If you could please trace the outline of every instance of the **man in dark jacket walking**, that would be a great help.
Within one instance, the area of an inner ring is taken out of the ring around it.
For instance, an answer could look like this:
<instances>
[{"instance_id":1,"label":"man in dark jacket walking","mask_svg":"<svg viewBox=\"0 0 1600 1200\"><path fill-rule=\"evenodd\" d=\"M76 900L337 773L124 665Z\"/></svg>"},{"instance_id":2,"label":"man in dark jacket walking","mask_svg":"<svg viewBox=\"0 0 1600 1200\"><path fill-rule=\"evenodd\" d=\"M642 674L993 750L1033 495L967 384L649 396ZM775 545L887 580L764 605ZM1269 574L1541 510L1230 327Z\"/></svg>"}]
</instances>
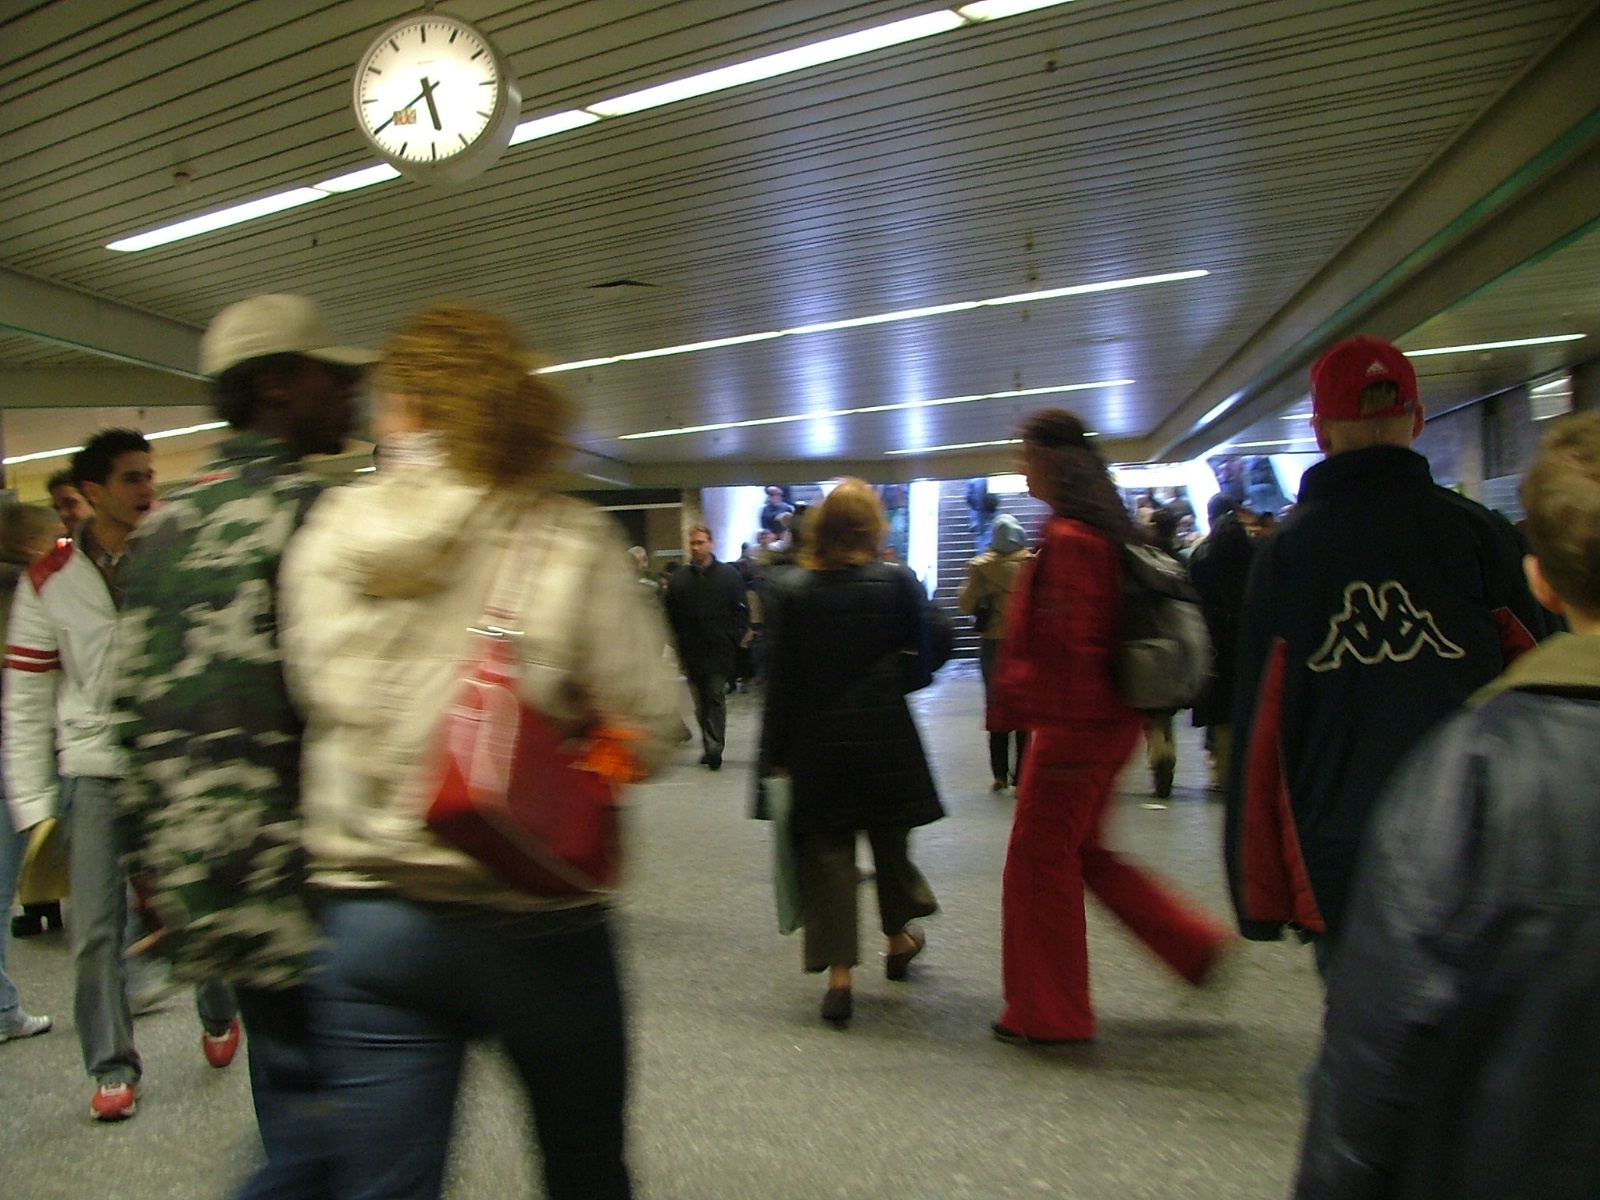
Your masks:
<instances>
[{"instance_id":1,"label":"man in dark jacket walking","mask_svg":"<svg viewBox=\"0 0 1600 1200\"><path fill-rule=\"evenodd\" d=\"M1324 975L1340 930L1351 878L1375 800L1399 760L1438 722L1534 644L1549 627L1522 577L1522 542L1506 520L1433 482L1426 459L1409 448L1424 422L1414 369L1395 346L1364 336L1334 346L1312 368L1313 427L1326 458L1304 474L1296 512L1258 550L1249 577L1241 628L1233 728L1237 741L1228 797L1227 858L1242 933L1269 940L1291 924L1313 939Z\"/></svg>"},{"instance_id":2,"label":"man in dark jacket walking","mask_svg":"<svg viewBox=\"0 0 1600 1200\"><path fill-rule=\"evenodd\" d=\"M1600 412L1568 420L1549 437L1521 489L1534 553L1527 561L1528 580L1542 604L1565 615L1574 633L1557 635L1521 658L1427 739L1390 783L1365 850L1334 975L1296 1194L1302 1200L1406 1198L1588 1200L1600 1182L1600 896L1600 599Z\"/></svg>"},{"instance_id":3,"label":"man in dark jacket walking","mask_svg":"<svg viewBox=\"0 0 1600 1200\"><path fill-rule=\"evenodd\" d=\"M667 613L693 697L703 741L701 763L717 771L721 767L725 737L726 713L726 685L735 672L738 649L748 629L748 610L744 584L735 566L715 560L711 530L703 524L692 527L689 538L690 561L672 575L666 594Z\"/></svg>"}]
</instances>

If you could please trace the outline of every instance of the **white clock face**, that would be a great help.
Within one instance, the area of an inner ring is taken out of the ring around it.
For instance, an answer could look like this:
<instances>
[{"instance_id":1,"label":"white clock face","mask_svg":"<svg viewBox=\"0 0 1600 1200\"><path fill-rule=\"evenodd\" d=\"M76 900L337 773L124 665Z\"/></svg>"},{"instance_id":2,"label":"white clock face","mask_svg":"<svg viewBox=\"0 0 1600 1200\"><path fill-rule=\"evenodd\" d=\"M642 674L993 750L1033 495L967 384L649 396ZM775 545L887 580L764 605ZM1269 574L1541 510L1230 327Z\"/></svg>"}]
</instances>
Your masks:
<instances>
[{"instance_id":1,"label":"white clock face","mask_svg":"<svg viewBox=\"0 0 1600 1200\"><path fill-rule=\"evenodd\" d=\"M444 18L430 15L390 29L370 50L360 66L356 87L356 109L368 135L380 149L397 160L420 164L443 163L467 151L490 129L503 88L495 52L473 28Z\"/></svg>"}]
</instances>

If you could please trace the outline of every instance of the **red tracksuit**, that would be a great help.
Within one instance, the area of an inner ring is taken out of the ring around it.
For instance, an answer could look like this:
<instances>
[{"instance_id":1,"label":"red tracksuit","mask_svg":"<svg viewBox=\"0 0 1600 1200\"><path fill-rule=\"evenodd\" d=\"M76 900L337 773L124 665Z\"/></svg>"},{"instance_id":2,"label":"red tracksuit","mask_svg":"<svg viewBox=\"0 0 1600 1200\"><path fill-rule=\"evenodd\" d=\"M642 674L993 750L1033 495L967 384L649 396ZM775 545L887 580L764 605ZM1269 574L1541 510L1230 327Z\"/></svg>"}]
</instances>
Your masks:
<instances>
[{"instance_id":1,"label":"red tracksuit","mask_svg":"<svg viewBox=\"0 0 1600 1200\"><path fill-rule=\"evenodd\" d=\"M1114 780L1138 741L1143 717L1117 694L1109 669L1121 611L1121 571L1117 545L1078 520L1053 518L1046 524L1040 553L1025 566L1013 592L1006 633L996 671L995 701L1012 727L1032 730L1020 784L1004 873L1002 965L1006 1006L999 1023L1031 1038L1055 1040L1091 1038L1095 1027L1090 995L1084 907L1085 886L1179 975L1194 983L1202 977L1229 931L1101 843Z\"/></svg>"}]
</instances>

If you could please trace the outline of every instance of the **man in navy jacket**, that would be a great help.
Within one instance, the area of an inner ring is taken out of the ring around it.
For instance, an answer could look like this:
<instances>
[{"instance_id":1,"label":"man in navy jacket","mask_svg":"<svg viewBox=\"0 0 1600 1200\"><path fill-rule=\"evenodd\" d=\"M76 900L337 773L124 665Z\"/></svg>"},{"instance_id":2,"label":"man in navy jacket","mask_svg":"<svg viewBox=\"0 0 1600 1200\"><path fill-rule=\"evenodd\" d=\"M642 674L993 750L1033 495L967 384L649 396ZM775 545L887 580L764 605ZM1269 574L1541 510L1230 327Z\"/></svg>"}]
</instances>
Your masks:
<instances>
[{"instance_id":1,"label":"man in navy jacket","mask_svg":"<svg viewBox=\"0 0 1600 1200\"><path fill-rule=\"evenodd\" d=\"M1341 926L1358 851L1378 794L1402 756L1442 719L1537 641L1549 628L1522 575L1522 541L1505 519L1433 482L1426 459L1409 448L1425 419L1414 370L1398 348L1364 336L1335 345L1312 367L1313 429L1327 458L1304 474L1293 517L1259 547L1249 578L1241 628L1234 719L1236 746L1228 796L1227 860L1242 933L1259 940L1278 938L1287 924L1312 938L1324 974Z\"/></svg>"},{"instance_id":2,"label":"man in navy jacket","mask_svg":"<svg viewBox=\"0 0 1600 1200\"><path fill-rule=\"evenodd\" d=\"M1526 655L1434 731L1395 774L1373 821L1330 989L1324 1042L1314 1078L1296 1200L1398 1200L1402 1198L1592 1200L1600 1177L1600 850L1600 497L1600 412L1565 420L1546 441L1521 488L1534 554L1526 561L1529 581L1540 602L1565 615L1573 633L1556 635Z\"/></svg>"}]
</instances>

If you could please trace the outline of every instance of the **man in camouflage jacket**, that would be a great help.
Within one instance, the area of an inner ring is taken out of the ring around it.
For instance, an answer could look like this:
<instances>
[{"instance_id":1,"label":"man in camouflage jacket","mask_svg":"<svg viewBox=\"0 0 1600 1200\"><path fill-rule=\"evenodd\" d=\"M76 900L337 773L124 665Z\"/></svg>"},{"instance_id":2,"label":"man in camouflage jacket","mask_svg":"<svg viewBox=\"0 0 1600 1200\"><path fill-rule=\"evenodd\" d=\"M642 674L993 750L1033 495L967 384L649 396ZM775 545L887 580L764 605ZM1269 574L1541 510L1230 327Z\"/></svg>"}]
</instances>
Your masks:
<instances>
[{"instance_id":1,"label":"man in camouflage jacket","mask_svg":"<svg viewBox=\"0 0 1600 1200\"><path fill-rule=\"evenodd\" d=\"M319 938L306 901L300 806L300 718L287 698L278 646L277 579L281 554L323 486L299 467L305 453L337 453L352 422L360 367L372 354L331 344L310 301L290 296L261 296L235 304L218 315L201 342L201 368L214 381L217 412L236 429L214 460L147 519L126 557L117 641L119 733L133 766L121 813L132 866L151 882L153 908L165 927L163 947L181 978L218 978L234 984L249 1041L253 1092L267 1163L243 1195L317 1196L325 1191L324 1159L318 1145L306 976Z\"/></svg>"}]
</instances>

